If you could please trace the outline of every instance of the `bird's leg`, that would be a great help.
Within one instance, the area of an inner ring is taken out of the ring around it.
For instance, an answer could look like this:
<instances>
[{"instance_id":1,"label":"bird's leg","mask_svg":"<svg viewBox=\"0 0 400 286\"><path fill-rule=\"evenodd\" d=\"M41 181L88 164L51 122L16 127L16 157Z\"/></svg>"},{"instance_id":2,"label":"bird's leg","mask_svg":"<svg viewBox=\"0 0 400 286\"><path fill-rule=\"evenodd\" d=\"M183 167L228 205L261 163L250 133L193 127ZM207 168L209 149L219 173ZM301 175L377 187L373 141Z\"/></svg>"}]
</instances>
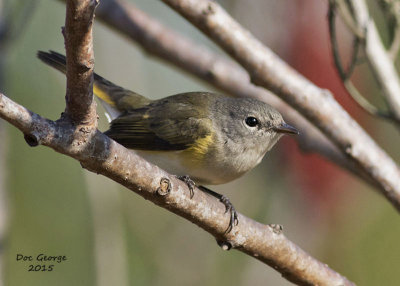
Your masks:
<instances>
[{"instance_id":1,"label":"bird's leg","mask_svg":"<svg viewBox=\"0 0 400 286\"><path fill-rule=\"evenodd\" d=\"M195 183L193 180L192 181L188 175L183 175L185 176L177 176L177 178L187 184L188 187L190 192L190 198L192 199L194 195L194 191Z\"/></svg>"},{"instance_id":2,"label":"bird's leg","mask_svg":"<svg viewBox=\"0 0 400 286\"><path fill-rule=\"evenodd\" d=\"M233 205L228 198L224 195L218 193L207 188L203 186L199 186L199 189L208 194L218 199L219 199L219 201L223 203L225 207L225 213L229 211L230 215L230 221L228 227L225 232L225 233L229 233L233 228L235 226L238 224L238 216L236 211Z\"/></svg>"},{"instance_id":3,"label":"bird's leg","mask_svg":"<svg viewBox=\"0 0 400 286\"><path fill-rule=\"evenodd\" d=\"M233 205L227 197L203 186L198 186L199 189L208 194L218 199L225 207L225 212L226 214L229 210L230 215L230 219L228 227L225 232L225 233L229 233L233 228L235 226L238 224L238 216L236 211ZM178 179L186 183L189 189L190 193L190 198L192 199L194 195L194 188L196 185L194 181L190 179L191 178L187 175L183 175L185 176L177 176Z\"/></svg>"}]
</instances>

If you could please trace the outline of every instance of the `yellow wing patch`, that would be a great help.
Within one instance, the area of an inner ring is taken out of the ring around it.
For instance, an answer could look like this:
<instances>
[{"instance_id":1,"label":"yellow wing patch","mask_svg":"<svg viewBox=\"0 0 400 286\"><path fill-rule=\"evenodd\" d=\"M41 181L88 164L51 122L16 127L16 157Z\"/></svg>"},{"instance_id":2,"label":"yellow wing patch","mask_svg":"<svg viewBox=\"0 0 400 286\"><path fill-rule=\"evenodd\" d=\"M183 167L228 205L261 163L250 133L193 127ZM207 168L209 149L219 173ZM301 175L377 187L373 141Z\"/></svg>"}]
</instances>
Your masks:
<instances>
[{"instance_id":1,"label":"yellow wing patch","mask_svg":"<svg viewBox=\"0 0 400 286\"><path fill-rule=\"evenodd\" d=\"M111 106L115 107L115 103L114 103L109 95L98 87L96 84L94 84L93 89L93 93L99 98Z\"/></svg>"},{"instance_id":2,"label":"yellow wing patch","mask_svg":"<svg viewBox=\"0 0 400 286\"><path fill-rule=\"evenodd\" d=\"M202 161L203 157L209 152L211 145L212 147L213 139L212 134L210 134L206 136L198 139L188 148L184 151L185 153L196 161Z\"/></svg>"}]
</instances>

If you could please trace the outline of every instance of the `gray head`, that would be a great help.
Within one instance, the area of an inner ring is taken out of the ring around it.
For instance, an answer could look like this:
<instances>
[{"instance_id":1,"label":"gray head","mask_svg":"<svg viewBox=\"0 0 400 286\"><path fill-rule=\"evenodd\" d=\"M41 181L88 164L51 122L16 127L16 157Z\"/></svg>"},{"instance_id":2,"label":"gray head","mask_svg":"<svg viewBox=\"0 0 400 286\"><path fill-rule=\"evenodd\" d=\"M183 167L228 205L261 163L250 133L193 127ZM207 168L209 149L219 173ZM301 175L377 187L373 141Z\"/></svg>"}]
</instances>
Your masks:
<instances>
[{"instance_id":1,"label":"gray head","mask_svg":"<svg viewBox=\"0 0 400 286\"><path fill-rule=\"evenodd\" d=\"M226 158L237 158L237 162L235 168L238 168L245 172L249 170L259 163L267 151L269 151L279 139L285 134L298 134L298 131L293 127L285 123L280 113L273 107L263 102L249 98L225 98L220 100L215 104L213 121L222 127L219 140L223 141L224 145Z\"/></svg>"}]
</instances>

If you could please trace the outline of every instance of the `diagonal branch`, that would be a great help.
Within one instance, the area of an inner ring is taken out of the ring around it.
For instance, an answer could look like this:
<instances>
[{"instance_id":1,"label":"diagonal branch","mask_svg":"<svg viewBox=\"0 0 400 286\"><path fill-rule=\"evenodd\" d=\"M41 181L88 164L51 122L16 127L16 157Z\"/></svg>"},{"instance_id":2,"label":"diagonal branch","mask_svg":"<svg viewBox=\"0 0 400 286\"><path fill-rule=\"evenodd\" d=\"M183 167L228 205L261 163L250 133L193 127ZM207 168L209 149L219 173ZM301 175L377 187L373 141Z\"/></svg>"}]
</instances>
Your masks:
<instances>
[{"instance_id":1,"label":"diagonal branch","mask_svg":"<svg viewBox=\"0 0 400 286\"><path fill-rule=\"evenodd\" d=\"M366 174L356 165L340 152L338 148L319 130L294 109L279 98L265 89L256 86L251 83L248 73L233 61L222 57L214 53L205 47L193 42L179 34L167 28L157 21L138 9L134 5L123 0L103 0L96 11L96 16L106 24L137 42L146 52L178 67L202 79L207 83L213 85L234 96L243 97L249 96L268 103L278 109L289 122L293 122L301 132L296 138L301 149L305 152L316 152L343 168L362 178L369 183L374 184Z\"/></svg>"},{"instance_id":2,"label":"diagonal branch","mask_svg":"<svg viewBox=\"0 0 400 286\"><path fill-rule=\"evenodd\" d=\"M313 123L334 142L337 147L355 164L362 168L365 173L369 175L379 188L380 192L391 202L396 209L400 212L400 170L396 164L368 135L335 100L329 91L318 88L290 67L227 14L216 2L207 0L162 0L177 11L205 33L241 64L250 74L252 81L257 84L273 91Z\"/></svg>"}]
</instances>

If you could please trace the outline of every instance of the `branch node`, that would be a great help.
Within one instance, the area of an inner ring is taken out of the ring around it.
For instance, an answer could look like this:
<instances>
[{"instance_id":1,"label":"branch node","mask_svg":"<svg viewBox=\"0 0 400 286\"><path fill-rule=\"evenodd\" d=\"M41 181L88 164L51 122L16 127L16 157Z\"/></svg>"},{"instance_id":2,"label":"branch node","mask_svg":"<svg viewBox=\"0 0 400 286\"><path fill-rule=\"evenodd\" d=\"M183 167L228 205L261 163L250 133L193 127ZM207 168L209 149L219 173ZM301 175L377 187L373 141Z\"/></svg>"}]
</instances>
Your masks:
<instances>
[{"instance_id":1,"label":"branch node","mask_svg":"<svg viewBox=\"0 0 400 286\"><path fill-rule=\"evenodd\" d=\"M268 225L272 230L275 234L282 234L283 230L283 226L279 224L268 224Z\"/></svg>"},{"instance_id":2,"label":"branch node","mask_svg":"<svg viewBox=\"0 0 400 286\"><path fill-rule=\"evenodd\" d=\"M202 11L203 15L207 16L210 15L214 14L215 12L215 8L213 3L211 1L209 4L208 2L207 8Z\"/></svg>"},{"instance_id":3,"label":"branch node","mask_svg":"<svg viewBox=\"0 0 400 286\"><path fill-rule=\"evenodd\" d=\"M352 153L352 147L353 149L352 143L351 145L350 143L346 145L344 151L345 149L345 153L349 155L353 154Z\"/></svg>"},{"instance_id":4,"label":"branch node","mask_svg":"<svg viewBox=\"0 0 400 286\"><path fill-rule=\"evenodd\" d=\"M79 130L79 131L84 134L88 134L92 132L93 128L92 128L89 126L82 126L84 127L80 127Z\"/></svg>"},{"instance_id":5,"label":"branch node","mask_svg":"<svg viewBox=\"0 0 400 286\"><path fill-rule=\"evenodd\" d=\"M169 179L164 177L160 181L160 186L157 188L156 193L157 194L161 196L165 196L169 194L171 189L171 183Z\"/></svg>"},{"instance_id":6,"label":"branch node","mask_svg":"<svg viewBox=\"0 0 400 286\"><path fill-rule=\"evenodd\" d=\"M232 243L228 241L217 240L217 244L223 249L221 250L227 251L231 249L232 247Z\"/></svg>"},{"instance_id":7,"label":"branch node","mask_svg":"<svg viewBox=\"0 0 400 286\"><path fill-rule=\"evenodd\" d=\"M31 147L35 147L39 145L40 143L40 138L34 133L30 133L32 134L24 134L24 138L27 144Z\"/></svg>"},{"instance_id":8,"label":"branch node","mask_svg":"<svg viewBox=\"0 0 400 286\"><path fill-rule=\"evenodd\" d=\"M211 80L209 81L214 81L216 78L216 76L213 70L209 69L205 74L205 78Z\"/></svg>"}]
</instances>

